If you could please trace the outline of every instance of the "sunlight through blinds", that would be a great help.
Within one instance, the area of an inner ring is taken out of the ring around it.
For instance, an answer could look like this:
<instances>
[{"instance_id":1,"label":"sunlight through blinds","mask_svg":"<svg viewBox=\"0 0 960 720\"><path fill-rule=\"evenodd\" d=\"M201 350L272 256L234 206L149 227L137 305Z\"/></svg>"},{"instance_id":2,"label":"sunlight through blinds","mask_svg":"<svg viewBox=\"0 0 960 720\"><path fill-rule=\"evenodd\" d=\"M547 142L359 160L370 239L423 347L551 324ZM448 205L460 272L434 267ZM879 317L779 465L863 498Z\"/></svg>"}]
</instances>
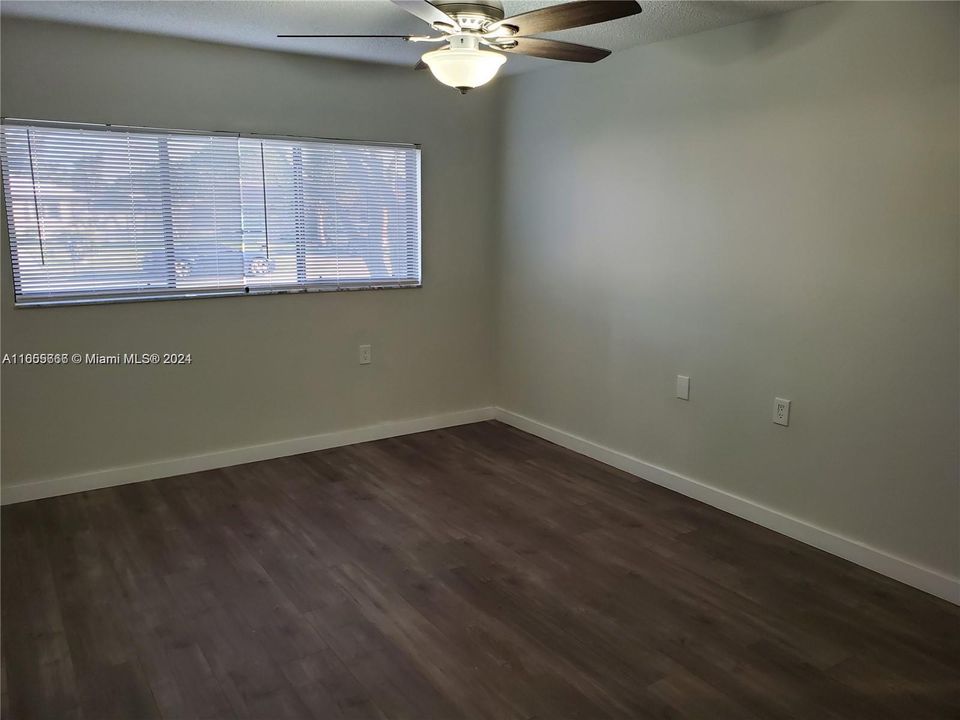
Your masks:
<instances>
[{"instance_id":1,"label":"sunlight through blinds","mask_svg":"<svg viewBox=\"0 0 960 720\"><path fill-rule=\"evenodd\" d=\"M0 134L0 154L17 305L38 305L361 288L420 286L420 149L415 146L166 131L108 126L73 126L5 121Z\"/></svg>"}]
</instances>

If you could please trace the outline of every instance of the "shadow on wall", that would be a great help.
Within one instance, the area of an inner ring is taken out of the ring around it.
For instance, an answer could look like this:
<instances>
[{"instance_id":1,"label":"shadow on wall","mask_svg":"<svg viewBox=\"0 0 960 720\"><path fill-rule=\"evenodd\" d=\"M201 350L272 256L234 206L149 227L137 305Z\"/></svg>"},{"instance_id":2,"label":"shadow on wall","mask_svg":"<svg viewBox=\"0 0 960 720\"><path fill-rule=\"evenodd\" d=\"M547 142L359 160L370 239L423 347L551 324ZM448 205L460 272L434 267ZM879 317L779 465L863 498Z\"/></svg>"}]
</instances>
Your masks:
<instances>
[{"instance_id":1,"label":"shadow on wall","mask_svg":"<svg viewBox=\"0 0 960 720\"><path fill-rule=\"evenodd\" d=\"M743 36L741 42L719 42L725 35L715 34L716 42L682 43L683 52L693 59L712 66L732 64L747 58L754 58L759 55L767 58L771 58L795 47L804 45L828 29L848 9L843 2L830 3L830 11L808 14L806 23L790 22L789 13L778 13L742 25L741 29ZM739 6L738 2L708 3L713 6L722 5ZM791 26L788 35L785 31L787 25Z\"/></svg>"}]
</instances>

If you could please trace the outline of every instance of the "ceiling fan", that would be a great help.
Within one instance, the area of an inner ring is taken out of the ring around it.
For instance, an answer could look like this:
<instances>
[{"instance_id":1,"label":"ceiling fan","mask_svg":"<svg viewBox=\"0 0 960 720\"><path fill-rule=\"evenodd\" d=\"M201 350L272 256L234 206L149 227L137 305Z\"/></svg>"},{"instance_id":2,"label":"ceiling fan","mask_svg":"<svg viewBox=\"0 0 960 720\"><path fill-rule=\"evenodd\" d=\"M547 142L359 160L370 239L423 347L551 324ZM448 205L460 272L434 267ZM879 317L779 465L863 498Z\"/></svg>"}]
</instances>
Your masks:
<instances>
[{"instance_id":1,"label":"ceiling fan","mask_svg":"<svg viewBox=\"0 0 960 720\"><path fill-rule=\"evenodd\" d=\"M506 18L500 0L392 0L395 4L429 24L439 36L380 35L277 35L282 38L395 38L411 42L446 43L445 47L424 54L415 69L429 68L437 80L463 93L491 81L507 58L499 52L528 55L566 61L590 63L599 61L610 54L609 50L531 36L536 34L580 27L636 15L642 11L636 0L580 0L543 8Z\"/></svg>"}]
</instances>

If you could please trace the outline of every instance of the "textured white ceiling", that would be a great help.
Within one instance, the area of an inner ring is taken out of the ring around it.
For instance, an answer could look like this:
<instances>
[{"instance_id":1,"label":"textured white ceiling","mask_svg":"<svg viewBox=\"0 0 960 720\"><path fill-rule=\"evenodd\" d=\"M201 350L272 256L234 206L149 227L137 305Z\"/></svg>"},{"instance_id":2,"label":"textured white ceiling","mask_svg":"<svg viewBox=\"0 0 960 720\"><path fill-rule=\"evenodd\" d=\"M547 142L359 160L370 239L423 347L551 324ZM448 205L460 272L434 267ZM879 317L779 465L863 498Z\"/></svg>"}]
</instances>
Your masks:
<instances>
[{"instance_id":1,"label":"textured white ceiling","mask_svg":"<svg viewBox=\"0 0 960 720\"><path fill-rule=\"evenodd\" d=\"M436 46L412 44L398 39L277 39L279 33L370 34L427 34L431 30L426 24L402 10L388 0L245 0L168 0L164 1L98 0L2 0L0 14L140 32L265 49L412 66L422 53ZM615 50L711 29L814 4L810 2L648 2L640 0L644 11L639 16L547 35L558 39ZM550 5L558 4L558 0L502 0L507 16ZM506 72L519 72L549 66L558 61L512 56L507 64Z\"/></svg>"}]
</instances>

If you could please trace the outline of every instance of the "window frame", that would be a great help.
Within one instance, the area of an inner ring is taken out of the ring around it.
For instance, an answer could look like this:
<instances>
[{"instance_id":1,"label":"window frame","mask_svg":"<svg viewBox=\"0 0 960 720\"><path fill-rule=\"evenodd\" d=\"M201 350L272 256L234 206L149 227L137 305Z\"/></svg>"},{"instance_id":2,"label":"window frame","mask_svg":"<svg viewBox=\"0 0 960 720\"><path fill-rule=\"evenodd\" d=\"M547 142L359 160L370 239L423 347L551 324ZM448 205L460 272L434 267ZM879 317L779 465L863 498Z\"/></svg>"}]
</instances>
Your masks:
<instances>
[{"instance_id":1,"label":"window frame","mask_svg":"<svg viewBox=\"0 0 960 720\"><path fill-rule=\"evenodd\" d=\"M9 208L6 182L0 182L8 256L10 260L10 279L15 308L58 307L250 296L416 289L423 287L423 242L422 201L423 177L422 144L414 143L275 134L255 132L241 132L194 130L142 126L0 117L0 125L113 132L236 138L241 139L318 143L409 149L416 151L417 182L416 213L416 234L418 243L416 280L403 280L393 283L371 283L360 280L331 283L307 281L302 272L305 254L301 242L300 221L297 230L297 284L271 285L199 290L179 289L160 290L155 288L139 294L128 291L96 291L88 296L83 294L32 299L17 296L14 276L17 250L11 230L13 219Z\"/></svg>"}]
</instances>

